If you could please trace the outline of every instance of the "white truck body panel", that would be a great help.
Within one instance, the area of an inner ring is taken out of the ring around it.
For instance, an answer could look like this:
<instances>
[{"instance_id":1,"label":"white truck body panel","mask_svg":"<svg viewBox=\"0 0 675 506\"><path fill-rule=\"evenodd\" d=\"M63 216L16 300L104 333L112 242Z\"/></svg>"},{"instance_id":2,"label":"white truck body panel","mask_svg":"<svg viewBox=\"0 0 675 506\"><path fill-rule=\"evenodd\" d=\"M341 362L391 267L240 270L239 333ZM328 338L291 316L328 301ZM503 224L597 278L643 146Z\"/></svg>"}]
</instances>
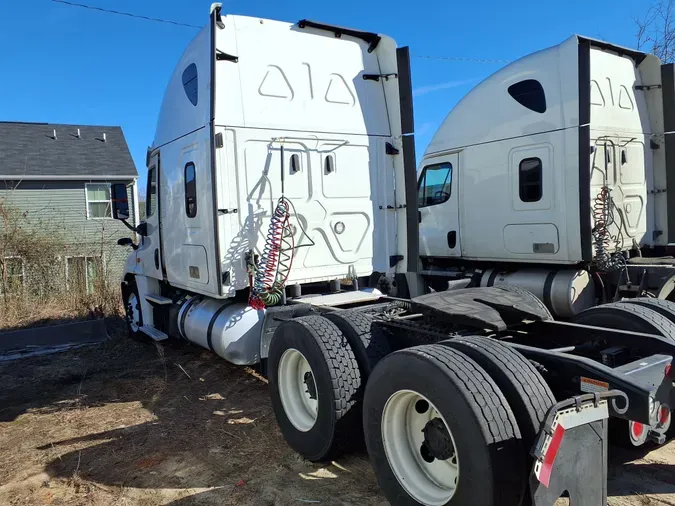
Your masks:
<instances>
[{"instance_id":1,"label":"white truck body panel","mask_svg":"<svg viewBox=\"0 0 675 506\"><path fill-rule=\"evenodd\" d=\"M565 187L573 193L578 184L577 174L553 168L574 164L578 158L578 134L567 134L578 126L576 45L569 43L526 56L507 66L480 83L455 106L437 132L426 151L422 165L432 164L450 152L458 153L460 169L453 174L453 184L459 189L454 209L449 209L453 199L441 205L427 207L430 213L443 215L436 218L436 223L452 222L454 214L458 216L461 250L446 255L448 245L437 241L435 249L424 245L434 242L428 238L445 234L423 219L420 225L420 254L427 256L457 256L478 260L507 260L530 262L564 262L569 258L580 254L578 227L578 201L568 197ZM520 161L532 157L541 158L544 173L541 198L536 202L523 203L519 198L518 171ZM543 114L527 109L508 95L508 87L525 79L538 79L546 92L546 110ZM538 254L532 248L535 243L550 245L550 253Z\"/></svg>"},{"instance_id":2,"label":"white truck body panel","mask_svg":"<svg viewBox=\"0 0 675 506\"><path fill-rule=\"evenodd\" d=\"M661 123L662 113L651 113L647 104L647 96L660 95L659 90L649 91L639 89L642 84L656 84L642 79L642 71L652 66L659 68L660 64L655 58L646 59L637 69L632 58L592 47L590 54L591 66L591 141L596 149L592 157L591 196L594 200L604 183L610 188L613 201L616 206L614 223L610 225L610 233L614 239L611 243L611 248L630 249L634 241L638 244L664 244L665 236L654 238L653 230L665 230L662 216L656 210L655 199L662 199L665 206L665 195L648 197L648 191L655 187L655 178L661 171L650 144L651 135L664 132L652 129ZM657 120L652 124L652 116Z\"/></svg>"},{"instance_id":3,"label":"white truck body panel","mask_svg":"<svg viewBox=\"0 0 675 506\"><path fill-rule=\"evenodd\" d=\"M665 188L665 150L651 149L650 139L663 135L662 93L657 87L647 91L634 88L643 84L660 84L660 63L656 58L574 36L561 44L529 55L508 65L483 81L464 97L447 116L426 151L420 170L455 152L458 157L458 169L452 173L452 190L457 196L425 207L421 204L420 255L431 257L458 257L481 261L505 261L527 263L572 264L591 261L595 251L592 247L593 208L599 190L606 181L614 204L608 228L613 240L609 246L610 251L631 249L635 242L641 246L667 244L667 237L654 231L666 231L666 196L648 199L647 194L655 188ZM536 198L524 198L521 174L527 173L528 163L537 163L540 176ZM536 83L545 103L528 107L519 100L529 101L527 94L537 93L536 86L525 90L525 97L516 98L511 90L528 83ZM445 239L452 226L458 226L455 249ZM579 202L588 194L590 202ZM605 168L605 155L610 160Z\"/></svg>"},{"instance_id":4,"label":"white truck body panel","mask_svg":"<svg viewBox=\"0 0 675 506\"><path fill-rule=\"evenodd\" d=\"M367 275L375 271L392 274L407 271L405 262L390 264L390 257L407 253L403 156L386 154L387 142L401 151L401 119L397 78L364 79L364 74L397 74L396 44L384 35L371 53L367 41L347 35L337 38L331 32L288 23L236 16L222 16L222 29L216 22L200 31L183 54L169 83L161 109L152 154L159 157L159 228L154 228L139 249L143 274L167 281L171 286L214 297L228 297L250 285L246 259L250 250L259 256L265 244L271 215L281 194L281 145L284 149L285 194L295 206L291 220L297 249L288 283L304 283ZM196 216L189 216L186 174L193 163L196 192ZM159 235L161 267L154 268ZM214 54L227 54L233 58L216 59Z\"/></svg>"}]
</instances>

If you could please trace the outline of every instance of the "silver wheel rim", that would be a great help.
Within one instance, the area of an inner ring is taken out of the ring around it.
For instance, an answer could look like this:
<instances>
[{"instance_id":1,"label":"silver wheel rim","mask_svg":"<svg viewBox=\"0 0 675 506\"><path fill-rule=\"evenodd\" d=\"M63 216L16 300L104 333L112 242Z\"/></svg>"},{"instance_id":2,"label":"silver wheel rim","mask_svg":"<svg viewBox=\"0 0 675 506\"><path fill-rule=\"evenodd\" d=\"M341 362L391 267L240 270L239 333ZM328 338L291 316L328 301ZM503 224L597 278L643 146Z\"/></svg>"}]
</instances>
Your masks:
<instances>
[{"instance_id":1,"label":"silver wheel rim","mask_svg":"<svg viewBox=\"0 0 675 506\"><path fill-rule=\"evenodd\" d=\"M296 349L292 348L285 351L282 356L278 368L278 381L280 398L287 417L296 429L303 432L309 432L316 422L319 407L317 390L313 372L305 356Z\"/></svg>"},{"instance_id":2,"label":"silver wheel rim","mask_svg":"<svg viewBox=\"0 0 675 506\"><path fill-rule=\"evenodd\" d=\"M453 497L456 490L459 474L459 463L454 439L447 423L433 404L425 396L410 390L403 390L395 393L387 400L382 417L382 435L385 452L390 466L399 483L413 499L425 505L434 506L444 505ZM440 454L441 459L433 457L433 452L425 441L424 429L431 423L441 430L445 429L451 447L444 447L450 456Z\"/></svg>"},{"instance_id":3,"label":"silver wheel rim","mask_svg":"<svg viewBox=\"0 0 675 506\"><path fill-rule=\"evenodd\" d=\"M138 299L133 292L129 297L127 303L127 316L130 327L134 332L138 332L140 325L140 312Z\"/></svg>"}]
</instances>

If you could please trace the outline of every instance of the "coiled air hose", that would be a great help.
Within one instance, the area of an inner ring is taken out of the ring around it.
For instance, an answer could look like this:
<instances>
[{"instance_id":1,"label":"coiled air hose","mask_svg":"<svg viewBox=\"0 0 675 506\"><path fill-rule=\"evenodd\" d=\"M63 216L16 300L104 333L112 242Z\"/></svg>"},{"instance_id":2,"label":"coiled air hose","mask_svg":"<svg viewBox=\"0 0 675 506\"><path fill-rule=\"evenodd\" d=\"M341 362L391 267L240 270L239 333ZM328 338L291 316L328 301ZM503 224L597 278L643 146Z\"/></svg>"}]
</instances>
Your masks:
<instances>
[{"instance_id":1,"label":"coiled air hose","mask_svg":"<svg viewBox=\"0 0 675 506\"><path fill-rule=\"evenodd\" d=\"M626 270L626 276L628 276L626 260L621 250L623 242L623 231L625 225L622 213L617 207L611 195L611 191L605 180L603 185L594 200L592 212L594 221L594 227L592 232L595 251L593 262L599 271L610 272L621 270ZM613 238L609 231L609 226L614 223L614 210L618 213L620 220L617 236ZM609 163L607 159L607 143L605 140L605 161L605 171L602 177L606 178L609 170ZM611 252L610 248L612 240L615 244L616 251Z\"/></svg>"},{"instance_id":2,"label":"coiled air hose","mask_svg":"<svg viewBox=\"0 0 675 506\"><path fill-rule=\"evenodd\" d=\"M283 196L278 201L270 222L263 251L256 269L248 304L255 309L260 309L278 304L282 300L284 287L291 270L294 254L294 240L293 231L290 224L290 201Z\"/></svg>"},{"instance_id":3,"label":"coiled air hose","mask_svg":"<svg viewBox=\"0 0 675 506\"><path fill-rule=\"evenodd\" d=\"M279 304L283 300L285 286L291 271L295 251L298 247L315 245L300 223L300 228L304 236L309 239L309 243L301 246L296 246L293 227L290 222L291 210L297 215L292 202L284 196L285 186L284 150L283 142L280 149L281 161L281 196L278 200L270 221L263 251L251 276L251 289L249 297L249 305L255 309L261 309Z\"/></svg>"}]
</instances>

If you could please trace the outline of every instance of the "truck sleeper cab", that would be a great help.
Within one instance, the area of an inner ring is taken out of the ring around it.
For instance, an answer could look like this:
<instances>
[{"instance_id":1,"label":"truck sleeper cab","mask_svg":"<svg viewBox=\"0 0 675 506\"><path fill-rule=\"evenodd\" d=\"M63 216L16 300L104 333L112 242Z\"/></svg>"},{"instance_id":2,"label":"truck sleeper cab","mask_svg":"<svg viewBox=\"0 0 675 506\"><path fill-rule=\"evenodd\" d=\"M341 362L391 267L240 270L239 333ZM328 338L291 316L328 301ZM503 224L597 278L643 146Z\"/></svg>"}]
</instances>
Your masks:
<instances>
[{"instance_id":1,"label":"truck sleeper cab","mask_svg":"<svg viewBox=\"0 0 675 506\"><path fill-rule=\"evenodd\" d=\"M273 217L281 196L289 205L288 231L283 237L293 265L284 284L299 287L307 294L327 289L326 284L341 279L364 279L376 273L405 280L407 249L405 191L398 57L395 43L388 37L305 21L295 24L237 16L222 16L217 6L212 13L212 23L199 33L184 52L169 82L160 112L154 143L148 150L147 218L138 249L128 258L126 279L140 291L141 331L182 336L238 364L254 364L266 357L258 341L265 310L252 308L247 302L254 272L264 261L278 223ZM371 293L358 291L342 299L372 298Z\"/></svg>"},{"instance_id":2,"label":"truck sleeper cab","mask_svg":"<svg viewBox=\"0 0 675 506\"><path fill-rule=\"evenodd\" d=\"M420 214L420 252L426 273L452 277L452 271L464 277L471 268L483 270L481 286L512 285L527 288L544 300L557 317L570 318L600 301L613 299L618 284L640 285L647 260L632 266L629 257L652 257L664 254L669 241L668 208L675 200L662 190L673 176L666 168L666 157L675 159L664 143L664 108L674 101L661 84L672 80L673 65L662 65L655 56L575 35L559 45L530 54L502 68L470 91L448 115L430 143L421 162L418 187ZM658 296L668 276L654 266L643 282L653 295ZM629 273L617 275L627 263Z\"/></svg>"}]
</instances>

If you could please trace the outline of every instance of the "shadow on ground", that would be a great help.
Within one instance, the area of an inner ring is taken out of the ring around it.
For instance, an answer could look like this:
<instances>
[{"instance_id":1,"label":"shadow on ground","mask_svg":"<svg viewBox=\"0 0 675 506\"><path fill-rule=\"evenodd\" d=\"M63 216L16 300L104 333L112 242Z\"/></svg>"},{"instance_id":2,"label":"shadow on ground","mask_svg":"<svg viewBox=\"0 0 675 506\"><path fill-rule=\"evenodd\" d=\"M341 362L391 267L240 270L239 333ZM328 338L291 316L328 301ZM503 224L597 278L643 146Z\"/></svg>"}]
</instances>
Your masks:
<instances>
[{"instance_id":1,"label":"shadow on ground","mask_svg":"<svg viewBox=\"0 0 675 506\"><path fill-rule=\"evenodd\" d=\"M122 319L107 320L111 340L99 346L0 364L0 448L13 448L0 453L0 503L19 506L38 504L66 505L117 504L152 506L180 506L322 504L383 505L383 500L364 452L354 453L333 462L317 465L304 461L287 446L280 433L270 407L266 383L250 369L233 366L206 351L187 344L145 344L127 339ZM637 499L654 493L662 497L675 493L675 444L654 451L613 449L610 459L610 505L644 504Z\"/></svg>"},{"instance_id":2,"label":"shadow on ground","mask_svg":"<svg viewBox=\"0 0 675 506\"><path fill-rule=\"evenodd\" d=\"M0 422L7 422L10 440L3 442L16 448L15 454L0 457L0 488L24 474L20 467L39 462L52 481L71 486L78 483L76 497L107 492L117 499L126 498L129 504L186 506L231 504L272 505L319 501L323 504L382 504L382 499L365 454L350 455L336 463L317 465L304 461L288 447L280 434L269 403L266 383L250 369L234 366L204 350L187 344L156 345L139 343L125 338L123 321L108 321L111 340L100 346L0 364L0 379L5 387L0 394ZM63 504L79 504L74 498Z\"/></svg>"}]
</instances>

